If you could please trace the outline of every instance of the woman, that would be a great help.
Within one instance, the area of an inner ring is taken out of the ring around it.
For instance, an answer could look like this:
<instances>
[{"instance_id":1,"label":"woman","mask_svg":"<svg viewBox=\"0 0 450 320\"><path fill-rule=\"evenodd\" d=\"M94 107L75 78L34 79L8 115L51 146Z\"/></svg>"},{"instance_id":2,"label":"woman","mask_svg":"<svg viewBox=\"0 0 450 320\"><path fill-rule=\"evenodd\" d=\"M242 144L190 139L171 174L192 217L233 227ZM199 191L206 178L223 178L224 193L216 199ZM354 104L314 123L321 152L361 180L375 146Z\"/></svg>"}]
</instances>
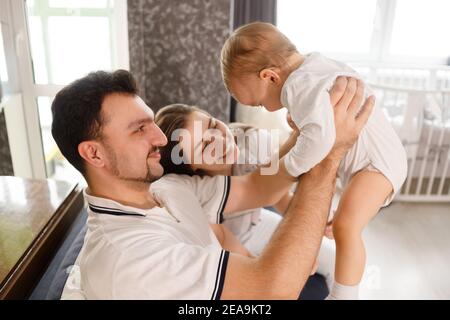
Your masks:
<instances>
[{"instance_id":1,"label":"woman","mask_svg":"<svg viewBox=\"0 0 450 320\"><path fill-rule=\"evenodd\" d=\"M167 145L161 151L161 162L167 175L171 173L193 175L223 175L230 176L250 173L266 163L271 156L271 152L267 149L271 144L271 138L267 131L240 124L232 124L228 126L205 111L196 107L182 104L174 104L162 108L155 116L156 123L166 135L169 141ZM263 208L259 208L230 215L224 218L224 223L252 255L259 255L277 226L281 218L278 214ZM294 145L298 135L298 130L293 130L286 142L282 145L279 151L280 158ZM290 203L291 194L286 194L274 207L282 216ZM174 161L173 157L180 153L183 161ZM266 146L265 150L261 150L261 146Z\"/></svg>"}]
</instances>

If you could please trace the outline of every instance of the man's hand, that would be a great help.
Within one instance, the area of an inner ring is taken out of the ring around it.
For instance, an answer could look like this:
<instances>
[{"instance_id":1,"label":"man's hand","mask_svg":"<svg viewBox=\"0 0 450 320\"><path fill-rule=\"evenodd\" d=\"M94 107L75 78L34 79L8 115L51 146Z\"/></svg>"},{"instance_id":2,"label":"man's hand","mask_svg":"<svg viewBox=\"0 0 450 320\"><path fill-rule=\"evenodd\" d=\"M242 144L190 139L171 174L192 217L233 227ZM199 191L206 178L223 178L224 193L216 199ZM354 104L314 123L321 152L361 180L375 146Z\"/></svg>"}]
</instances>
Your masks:
<instances>
[{"instance_id":1,"label":"man's hand","mask_svg":"<svg viewBox=\"0 0 450 320\"><path fill-rule=\"evenodd\" d=\"M334 113L336 132L336 141L331 153L341 158L346 151L353 145L362 129L366 123L373 109L375 101L375 96L370 96L365 102L361 109L361 107L364 96L364 83L360 80L348 77L338 77L330 92L330 97L331 103L334 107Z\"/></svg>"}]
</instances>

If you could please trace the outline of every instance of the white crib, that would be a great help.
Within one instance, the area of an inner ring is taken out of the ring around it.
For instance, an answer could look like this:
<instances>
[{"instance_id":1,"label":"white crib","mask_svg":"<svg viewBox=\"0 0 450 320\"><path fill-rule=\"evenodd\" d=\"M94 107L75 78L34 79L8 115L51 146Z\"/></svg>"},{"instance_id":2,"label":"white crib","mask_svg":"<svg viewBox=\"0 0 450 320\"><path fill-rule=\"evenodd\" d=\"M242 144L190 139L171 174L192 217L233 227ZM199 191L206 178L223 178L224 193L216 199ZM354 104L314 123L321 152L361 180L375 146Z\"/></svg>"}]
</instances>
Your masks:
<instances>
[{"instance_id":1,"label":"white crib","mask_svg":"<svg viewBox=\"0 0 450 320\"><path fill-rule=\"evenodd\" d=\"M407 151L408 159L408 177L400 193L396 199L402 201L419 201L450 202L450 68L409 68L375 65L366 66L358 65L352 65L357 69L376 92L378 105L385 111L401 138Z\"/></svg>"}]
</instances>

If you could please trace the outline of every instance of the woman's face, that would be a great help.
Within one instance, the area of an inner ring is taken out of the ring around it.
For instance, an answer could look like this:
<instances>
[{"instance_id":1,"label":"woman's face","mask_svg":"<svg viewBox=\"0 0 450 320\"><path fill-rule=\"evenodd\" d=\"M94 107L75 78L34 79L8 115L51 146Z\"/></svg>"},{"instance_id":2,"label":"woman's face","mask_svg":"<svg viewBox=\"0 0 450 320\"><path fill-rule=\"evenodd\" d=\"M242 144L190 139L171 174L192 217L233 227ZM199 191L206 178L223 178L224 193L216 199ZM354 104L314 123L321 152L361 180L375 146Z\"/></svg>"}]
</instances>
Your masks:
<instances>
[{"instance_id":1,"label":"woman's face","mask_svg":"<svg viewBox=\"0 0 450 320\"><path fill-rule=\"evenodd\" d=\"M194 171L201 170L210 175L219 174L223 174L231 169L232 164L236 163L239 154L238 148L235 142L233 135L225 123L199 111L194 111L187 117L185 128L189 133L190 139L182 138L181 145L183 152Z\"/></svg>"}]
</instances>

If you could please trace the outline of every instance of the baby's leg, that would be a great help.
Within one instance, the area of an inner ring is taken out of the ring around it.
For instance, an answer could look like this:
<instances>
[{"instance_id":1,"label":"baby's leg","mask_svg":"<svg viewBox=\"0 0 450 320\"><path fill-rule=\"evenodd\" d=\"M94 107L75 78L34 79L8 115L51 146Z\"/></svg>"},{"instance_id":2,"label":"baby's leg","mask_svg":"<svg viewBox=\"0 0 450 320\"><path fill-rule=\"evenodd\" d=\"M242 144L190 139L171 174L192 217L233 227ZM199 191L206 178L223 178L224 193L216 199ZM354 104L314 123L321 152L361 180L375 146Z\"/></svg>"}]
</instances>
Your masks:
<instances>
[{"instance_id":1,"label":"baby's leg","mask_svg":"<svg viewBox=\"0 0 450 320\"><path fill-rule=\"evenodd\" d=\"M365 263L366 258L364 245L362 239L362 232L365 227L378 212L393 189L392 184L382 173L364 170L354 175L345 189L340 201L333 224L333 232L336 243L335 281L338 287L337 291L343 291L342 288L349 287L358 285L364 273Z\"/></svg>"}]
</instances>

